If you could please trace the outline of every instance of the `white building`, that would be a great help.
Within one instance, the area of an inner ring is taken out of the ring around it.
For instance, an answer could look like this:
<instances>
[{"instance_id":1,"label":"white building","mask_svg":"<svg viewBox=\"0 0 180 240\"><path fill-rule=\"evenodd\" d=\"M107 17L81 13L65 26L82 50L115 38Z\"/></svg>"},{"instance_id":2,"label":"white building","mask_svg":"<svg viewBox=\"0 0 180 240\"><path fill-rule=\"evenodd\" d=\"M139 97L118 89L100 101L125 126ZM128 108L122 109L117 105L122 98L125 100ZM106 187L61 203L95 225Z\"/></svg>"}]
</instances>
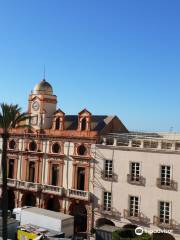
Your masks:
<instances>
[{"instance_id":1,"label":"white building","mask_svg":"<svg viewBox=\"0 0 180 240\"><path fill-rule=\"evenodd\" d=\"M176 239L180 239L178 232L180 228L180 134L158 134L129 133L125 134L112 134L104 137L102 144L95 145L92 150L95 158L95 165L93 185L94 187L94 221L96 226L109 223L121 227L128 224L134 224L140 226L148 230L159 230L164 228L172 230L172 234Z\"/></svg>"}]
</instances>

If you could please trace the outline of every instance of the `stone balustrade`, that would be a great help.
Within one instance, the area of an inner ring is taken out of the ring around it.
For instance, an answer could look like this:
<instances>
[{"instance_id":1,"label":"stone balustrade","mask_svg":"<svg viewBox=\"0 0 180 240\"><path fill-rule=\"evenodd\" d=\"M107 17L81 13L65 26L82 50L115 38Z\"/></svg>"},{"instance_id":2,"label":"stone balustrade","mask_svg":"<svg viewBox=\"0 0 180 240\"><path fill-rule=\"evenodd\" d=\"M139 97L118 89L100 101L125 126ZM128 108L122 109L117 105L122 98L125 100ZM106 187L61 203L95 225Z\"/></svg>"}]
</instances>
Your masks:
<instances>
[{"instance_id":1,"label":"stone balustrade","mask_svg":"<svg viewBox=\"0 0 180 240\"><path fill-rule=\"evenodd\" d=\"M113 137L103 137L103 140L102 145L111 145L117 147L125 147L132 148L141 149L164 150L176 151L180 151L180 141L167 140L161 139L160 140L156 139L129 139L125 141L117 137L111 138Z\"/></svg>"},{"instance_id":2,"label":"stone balustrade","mask_svg":"<svg viewBox=\"0 0 180 240\"><path fill-rule=\"evenodd\" d=\"M150 222L150 219L148 218L141 212L134 213L132 214L130 210L126 209L124 209L124 218L129 220L131 221L135 221L141 223L146 223L146 224Z\"/></svg>"},{"instance_id":3,"label":"stone balustrade","mask_svg":"<svg viewBox=\"0 0 180 240\"><path fill-rule=\"evenodd\" d=\"M42 187L42 185L38 183L24 181L18 180L17 181L16 187L20 189L23 189L36 191L40 191Z\"/></svg>"},{"instance_id":4,"label":"stone balustrade","mask_svg":"<svg viewBox=\"0 0 180 240\"><path fill-rule=\"evenodd\" d=\"M98 205L98 207L94 210L100 213L105 217L109 217L119 220L121 219L121 213L116 209L112 207L108 208L107 207L107 206L102 205Z\"/></svg>"},{"instance_id":5,"label":"stone balustrade","mask_svg":"<svg viewBox=\"0 0 180 240\"><path fill-rule=\"evenodd\" d=\"M166 179L166 181L161 179L162 178L157 178L156 183L157 187L163 189L168 190L172 190L177 191L178 189L178 183L175 181L171 179Z\"/></svg>"},{"instance_id":6,"label":"stone balustrade","mask_svg":"<svg viewBox=\"0 0 180 240\"><path fill-rule=\"evenodd\" d=\"M170 219L165 222L161 221L160 217L156 216L154 216L153 219L153 224L161 228L167 229L171 229L175 230L177 227L176 221L172 219Z\"/></svg>"},{"instance_id":7,"label":"stone balustrade","mask_svg":"<svg viewBox=\"0 0 180 240\"><path fill-rule=\"evenodd\" d=\"M142 176L136 176L129 174L127 174L127 182L130 184L142 186L145 186L146 182L146 179Z\"/></svg>"},{"instance_id":8,"label":"stone balustrade","mask_svg":"<svg viewBox=\"0 0 180 240\"><path fill-rule=\"evenodd\" d=\"M16 187L17 181L17 179L15 179L7 178L7 185L11 187Z\"/></svg>"},{"instance_id":9,"label":"stone balustrade","mask_svg":"<svg viewBox=\"0 0 180 240\"><path fill-rule=\"evenodd\" d=\"M67 191L67 195L68 197L77 199L89 201L90 199L90 192L80 190L72 189L68 189Z\"/></svg>"},{"instance_id":10,"label":"stone balustrade","mask_svg":"<svg viewBox=\"0 0 180 240\"><path fill-rule=\"evenodd\" d=\"M54 193L61 196L63 195L63 187L56 186L50 185L43 185L43 190L42 191L46 193Z\"/></svg>"}]
</instances>

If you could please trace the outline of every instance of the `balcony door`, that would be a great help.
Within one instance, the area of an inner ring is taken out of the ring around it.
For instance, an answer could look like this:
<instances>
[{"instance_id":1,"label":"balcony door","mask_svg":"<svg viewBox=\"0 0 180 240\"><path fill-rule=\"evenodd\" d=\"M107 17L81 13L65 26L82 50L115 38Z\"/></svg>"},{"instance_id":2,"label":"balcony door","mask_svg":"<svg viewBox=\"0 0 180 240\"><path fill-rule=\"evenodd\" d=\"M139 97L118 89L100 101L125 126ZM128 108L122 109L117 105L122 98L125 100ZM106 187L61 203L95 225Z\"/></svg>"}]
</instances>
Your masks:
<instances>
[{"instance_id":1,"label":"balcony door","mask_svg":"<svg viewBox=\"0 0 180 240\"><path fill-rule=\"evenodd\" d=\"M29 176L28 181L31 182L35 182L35 162L31 161L30 163L29 161Z\"/></svg>"},{"instance_id":2,"label":"balcony door","mask_svg":"<svg viewBox=\"0 0 180 240\"><path fill-rule=\"evenodd\" d=\"M80 190L84 191L85 187L85 168L81 167L78 167L77 174L77 189Z\"/></svg>"},{"instance_id":3,"label":"balcony door","mask_svg":"<svg viewBox=\"0 0 180 240\"><path fill-rule=\"evenodd\" d=\"M8 178L12 178L13 180L14 176L14 166L15 160L13 159L9 159L9 163L8 174Z\"/></svg>"},{"instance_id":4,"label":"balcony door","mask_svg":"<svg viewBox=\"0 0 180 240\"><path fill-rule=\"evenodd\" d=\"M59 165L57 164L53 164L52 166L51 185L58 186L59 184Z\"/></svg>"}]
</instances>

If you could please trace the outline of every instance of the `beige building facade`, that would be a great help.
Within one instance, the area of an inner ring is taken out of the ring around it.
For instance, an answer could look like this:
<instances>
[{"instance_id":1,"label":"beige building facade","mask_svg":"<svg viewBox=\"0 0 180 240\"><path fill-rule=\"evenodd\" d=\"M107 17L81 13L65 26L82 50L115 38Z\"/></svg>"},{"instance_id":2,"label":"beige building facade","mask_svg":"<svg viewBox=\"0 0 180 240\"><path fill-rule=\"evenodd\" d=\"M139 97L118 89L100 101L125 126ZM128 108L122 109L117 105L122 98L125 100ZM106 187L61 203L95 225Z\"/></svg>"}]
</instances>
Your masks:
<instances>
[{"instance_id":1,"label":"beige building facade","mask_svg":"<svg viewBox=\"0 0 180 240\"><path fill-rule=\"evenodd\" d=\"M76 115L67 115L57 107L57 97L53 92L53 88L45 79L35 86L29 97L28 102L28 112L31 116L30 129L18 128L11 130L8 145L7 173L8 177L8 207L11 211L14 207L29 206L35 206L70 214L75 217L75 233L89 233L93 227L97 227L104 224L108 224L122 227L128 224L140 226L148 230L154 230L165 229L172 230L172 235L179 239L180 219L180 176L179 172L180 150L180 134L158 134L130 133L117 116L93 115L85 108ZM2 141L0 141L0 148L2 148Z\"/></svg>"},{"instance_id":2,"label":"beige building facade","mask_svg":"<svg viewBox=\"0 0 180 240\"><path fill-rule=\"evenodd\" d=\"M180 239L179 231L180 229L180 176L179 172L180 166L180 135L172 133L166 134L129 133L127 134L112 134L104 137L101 144L97 144L93 146L92 150L95 160L95 166L93 186L94 200L93 204L94 212L94 222L96 227L106 224L114 225L120 227L126 226L130 224L138 226L142 226L144 230L149 231L170 230L175 239Z\"/></svg>"}]
</instances>

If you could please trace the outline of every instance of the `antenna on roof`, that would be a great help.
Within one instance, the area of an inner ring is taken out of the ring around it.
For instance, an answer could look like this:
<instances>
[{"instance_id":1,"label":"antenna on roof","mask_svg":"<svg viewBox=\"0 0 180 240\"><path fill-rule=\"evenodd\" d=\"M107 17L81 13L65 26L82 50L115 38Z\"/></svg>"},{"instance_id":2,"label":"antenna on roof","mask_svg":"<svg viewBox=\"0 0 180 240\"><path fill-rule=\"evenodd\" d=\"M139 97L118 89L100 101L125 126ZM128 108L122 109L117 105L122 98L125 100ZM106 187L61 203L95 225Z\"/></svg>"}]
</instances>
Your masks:
<instances>
[{"instance_id":1,"label":"antenna on roof","mask_svg":"<svg viewBox=\"0 0 180 240\"><path fill-rule=\"evenodd\" d=\"M45 79L45 72L46 74L45 69L45 63L44 66L44 81Z\"/></svg>"},{"instance_id":2,"label":"antenna on roof","mask_svg":"<svg viewBox=\"0 0 180 240\"><path fill-rule=\"evenodd\" d=\"M173 131L173 126L171 126L169 130L170 133L174 132Z\"/></svg>"}]
</instances>

